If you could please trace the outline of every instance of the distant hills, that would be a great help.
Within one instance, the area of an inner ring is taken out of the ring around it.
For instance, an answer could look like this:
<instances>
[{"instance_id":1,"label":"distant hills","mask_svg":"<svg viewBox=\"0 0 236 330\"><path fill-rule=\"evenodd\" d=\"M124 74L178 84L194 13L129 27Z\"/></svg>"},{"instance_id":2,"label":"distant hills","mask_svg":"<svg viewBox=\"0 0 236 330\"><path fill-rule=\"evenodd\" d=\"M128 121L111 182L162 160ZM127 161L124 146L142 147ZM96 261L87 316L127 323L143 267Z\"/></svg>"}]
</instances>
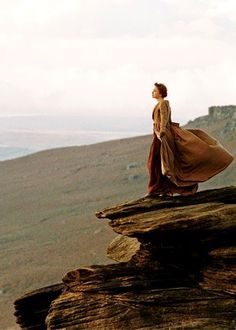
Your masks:
<instances>
[{"instance_id":1,"label":"distant hills","mask_svg":"<svg viewBox=\"0 0 236 330\"><path fill-rule=\"evenodd\" d=\"M236 131L236 105L229 105L225 106L212 106L208 108L208 115L198 117L190 121L182 127L196 128L197 127L201 128L206 129L213 135L221 140L230 141L235 141Z\"/></svg>"},{"instance_id":2,"label":"distant hills","mask_svg":"<svg viewBox=\"0 0 236 330\"><path fill-rule=\"evenodd\" d=\"M0 117L0 160L12 159L35 152L43 150L61 147L86 145L104 141L112 140L127 137L143 135L151 131L152 127L151 121L149 117L143 118L122 117L100 116L86 117L77 115L38 115L25 116Z\"/></svg>"},{"instance_id":3,"label":"distant hills","mask_svg":"<svg viewBox=\"0 0 236 330\"><path fill-rule=\"evenodd\" d=\"M0 147L0 161L5 160L11 159L19 157L36 152L36 150L32 149L25 148L13 147Z\"/></svg>"}]
</instances>

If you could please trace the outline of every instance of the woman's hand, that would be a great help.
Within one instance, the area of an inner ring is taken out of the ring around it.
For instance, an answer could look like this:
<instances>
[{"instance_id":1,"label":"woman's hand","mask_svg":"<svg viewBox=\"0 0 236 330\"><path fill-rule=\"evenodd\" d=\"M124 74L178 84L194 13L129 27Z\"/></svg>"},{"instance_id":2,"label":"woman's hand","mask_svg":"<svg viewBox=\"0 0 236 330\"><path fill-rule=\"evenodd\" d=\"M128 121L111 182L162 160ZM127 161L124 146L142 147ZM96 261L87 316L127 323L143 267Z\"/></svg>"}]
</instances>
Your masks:
<instances>
[{"instance_id":1,"label":"woman's hand","mask_svg":"<svg viewBox=\"0 0 236 330\"><path fill-rule=\"evenodd\" d=\"M164 135L165 137L166 132L162 130L161 132L160 130L160 137L161 139Z\"/></svg>"}]
</instances>

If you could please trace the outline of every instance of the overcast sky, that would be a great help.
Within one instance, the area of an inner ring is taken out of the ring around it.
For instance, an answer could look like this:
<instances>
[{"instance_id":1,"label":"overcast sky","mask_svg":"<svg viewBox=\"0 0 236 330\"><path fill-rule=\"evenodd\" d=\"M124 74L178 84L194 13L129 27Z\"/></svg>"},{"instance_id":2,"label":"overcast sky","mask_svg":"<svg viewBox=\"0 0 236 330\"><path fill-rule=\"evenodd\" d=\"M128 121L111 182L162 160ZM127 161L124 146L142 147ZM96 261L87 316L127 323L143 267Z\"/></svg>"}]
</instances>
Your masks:
<instances>
[{"instance_id":1,"label":"overcast sky","mask_svg":"<svg viewBox=\"0 0 236 330\"><path fill-rule=\"evenodd\" d=\"M149 116L156 102L151 96L153 85L156 81L166 84L169 93L167 98L170 102L172 109L172 121L182 118L188 120L206 114L210 105L236 104L236 68L235 64L236 52L236 0L230 0L75 0L0 0L0 115L25 114L67 114L90 115L131 116L144 117Z\"/></svg>"}]
</instances>

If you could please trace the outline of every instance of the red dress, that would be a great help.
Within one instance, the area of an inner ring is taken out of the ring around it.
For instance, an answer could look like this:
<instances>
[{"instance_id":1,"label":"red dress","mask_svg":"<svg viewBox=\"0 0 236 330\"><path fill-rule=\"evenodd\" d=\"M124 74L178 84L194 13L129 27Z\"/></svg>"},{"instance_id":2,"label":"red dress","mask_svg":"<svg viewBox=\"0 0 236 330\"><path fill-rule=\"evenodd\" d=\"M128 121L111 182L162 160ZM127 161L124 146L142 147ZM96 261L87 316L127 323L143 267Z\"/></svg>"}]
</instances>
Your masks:
<instances>
[{"instance_id":1,"label":"red dress","mask_svg":"<svg viewBox=\"0 0 236 330\"><path fill-rule=\"evenodd\" d=\"M171 121L171 109L168 100L163 100L161 107L165 107L163 111L160 107L155 106L152 118L154 119L153 128L153 140L151 144L147 164L149 174L148 191L149 195L162 194L167 194L172 195L176 193L183 195L189 195L195 193L198 189L198 183L205 181L222 171L233 161L234 156L229 152L214 138L201 129L185 129L179 126L179 123ZM160 131L165 130L165 135L160 138Z\"/></svg>"}]
</instances>

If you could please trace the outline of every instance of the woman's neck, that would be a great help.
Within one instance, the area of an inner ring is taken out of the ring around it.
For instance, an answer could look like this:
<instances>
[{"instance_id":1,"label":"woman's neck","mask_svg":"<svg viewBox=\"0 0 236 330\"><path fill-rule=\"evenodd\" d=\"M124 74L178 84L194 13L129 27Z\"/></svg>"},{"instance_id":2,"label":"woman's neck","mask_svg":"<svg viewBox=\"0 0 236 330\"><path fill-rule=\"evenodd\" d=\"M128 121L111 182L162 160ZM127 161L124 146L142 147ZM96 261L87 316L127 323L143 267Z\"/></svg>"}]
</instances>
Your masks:
<instances>
[{"instance_id":1,"label":"woman's neck","mask_svg":"<svg viewBox=\"0 0 236 330\"><path fill-rule=\"evenodd\" d=\"M158 100L157 98L158 103L159 103L164 100L163 98L159 98Z\"/></svg>"}]
</instances>

